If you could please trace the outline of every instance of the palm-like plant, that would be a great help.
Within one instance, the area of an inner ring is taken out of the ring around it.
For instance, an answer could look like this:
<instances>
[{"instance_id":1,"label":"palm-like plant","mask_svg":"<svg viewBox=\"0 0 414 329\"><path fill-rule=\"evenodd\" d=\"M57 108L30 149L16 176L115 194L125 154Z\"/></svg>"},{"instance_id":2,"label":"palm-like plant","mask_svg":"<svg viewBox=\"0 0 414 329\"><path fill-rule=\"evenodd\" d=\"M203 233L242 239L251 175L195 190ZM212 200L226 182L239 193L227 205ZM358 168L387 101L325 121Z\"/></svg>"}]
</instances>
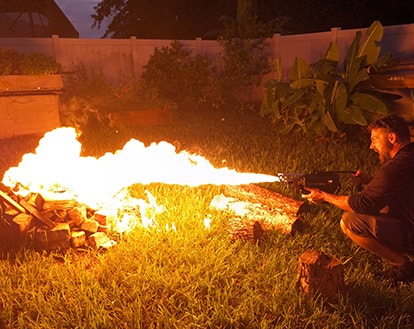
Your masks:
<instances>
[{"instance_id":1,"label":"palm-like plant","mask_svg":"<svg viewBox=\"0 0 414 329\"><path fill-rule=\"evenodd\" d=\"M267 91L261 107L261 114L270 116L276 121L282 122L284 126L281 132L300 131L322 135L339 132L346 125L367 125L374 115L385 114L390 111L387 101L388 94L375 90L367 88L363 82L369 80L371 72L386 65L392 59L390 54L380 57L380 49L379 42L383 35L383 27L379 21L375 21L367 31L365 38L362 41L362 33L358 31L349 49L343 64L343 68L339 68L339 52L336 44L331 43L324 57L317 62L309 65L302 58L296 58L290 72L290 82L282 82L278 79L273 79L264 84Z\"/></svg>"}]
</instances>

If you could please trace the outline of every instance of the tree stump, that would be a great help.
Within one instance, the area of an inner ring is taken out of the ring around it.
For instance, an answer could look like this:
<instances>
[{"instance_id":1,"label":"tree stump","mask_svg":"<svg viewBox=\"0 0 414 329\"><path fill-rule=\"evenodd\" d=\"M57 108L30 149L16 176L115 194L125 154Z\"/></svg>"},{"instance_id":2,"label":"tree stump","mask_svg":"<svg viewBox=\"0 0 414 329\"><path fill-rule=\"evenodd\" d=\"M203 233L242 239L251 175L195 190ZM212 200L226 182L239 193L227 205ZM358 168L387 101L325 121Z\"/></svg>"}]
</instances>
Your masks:
<instances>
[{"instance_id":1,"label":"tree stump","mask_svg":"<svg viewBox=\"0 0 414 329\"><path fill-rule=\"evenodd\" d=\"M339 294L344 293L346 289L344 279L343 267L338 259L327 255L322 252L314 250L308 250L299 257L298 272L298 276L296 284L296 288L301 291L310 296L315 296L319 294L324 298L331 300L335 298Z\"/></svg>"}]
</instances>

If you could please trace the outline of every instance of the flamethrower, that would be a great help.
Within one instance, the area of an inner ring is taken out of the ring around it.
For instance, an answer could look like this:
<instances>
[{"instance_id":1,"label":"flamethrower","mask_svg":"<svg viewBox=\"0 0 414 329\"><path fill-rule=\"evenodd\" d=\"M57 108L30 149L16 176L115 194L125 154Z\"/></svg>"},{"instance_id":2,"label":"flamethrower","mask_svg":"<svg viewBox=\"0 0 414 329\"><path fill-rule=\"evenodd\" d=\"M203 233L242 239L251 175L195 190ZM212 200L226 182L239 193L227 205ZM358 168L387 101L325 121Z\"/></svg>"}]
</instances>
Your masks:
<instances>
[{"instance_id":1,"label":"flamethrower","mask_svg":"<svg viewBox=\"0 0 414 329\"><path fill-rule=\"evenodd\" d=\"M305 174L306 173L278 173L277 176L279 178L279 182L284 183L293 184L296 188L300 190L301 194L305 194L309 192L306 189L307 187L312 188L317 188L324 191L328 193L334 194L338 192L341 186L340 177L341 174L355 174L357 171L324 171L320 172L317 172Z\"/></svg>"}]
</instances>

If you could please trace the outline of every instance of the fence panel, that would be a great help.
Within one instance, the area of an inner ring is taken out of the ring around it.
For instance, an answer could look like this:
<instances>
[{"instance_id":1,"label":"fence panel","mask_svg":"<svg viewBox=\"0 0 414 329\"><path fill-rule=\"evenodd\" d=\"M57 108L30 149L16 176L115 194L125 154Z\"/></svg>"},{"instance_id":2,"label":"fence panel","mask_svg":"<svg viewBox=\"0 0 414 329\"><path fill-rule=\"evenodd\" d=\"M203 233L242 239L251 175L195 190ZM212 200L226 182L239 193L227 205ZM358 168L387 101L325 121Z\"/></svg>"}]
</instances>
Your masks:
<instances>
[{"instance_id":1,"label":"fence panel","mask_svg":"<svg viewBox=\"0 0 414 329\"><path fill-rule=\"evenodd\" d=\"M73 71L80 62L87 67L93 67L101 70L110 81L118 81L121 75L134 76L140 76L151 55L155 49L169 46L172 40L160 40L138 39L134 37L127 39L85 39L63 38L54 35L52 38L0 38L0 48L14 49L20 52L39 52L55 58L64 68L68 72ZM295 57L299 56L309 63L315 62L323 56L331 42L337 43L340 53L340 60L342 61L357 31L361 31L364 35L367 28L347 30L342 30L338 28L332 28L331 31L296 35L283 35L277 34L266 40L266 51L271 58L278 58L282 65L282 79L287 79L289 69L293 63ZM414 24L405 24L407 25L384 26L384 34L381 44L382 53L391 53L394 58L414 58ZM179 40L186 48L191 50L193 54L198 54L214 58L223 50L217 41L197 39L195 40Z\"/></svg>"}]
</instances>

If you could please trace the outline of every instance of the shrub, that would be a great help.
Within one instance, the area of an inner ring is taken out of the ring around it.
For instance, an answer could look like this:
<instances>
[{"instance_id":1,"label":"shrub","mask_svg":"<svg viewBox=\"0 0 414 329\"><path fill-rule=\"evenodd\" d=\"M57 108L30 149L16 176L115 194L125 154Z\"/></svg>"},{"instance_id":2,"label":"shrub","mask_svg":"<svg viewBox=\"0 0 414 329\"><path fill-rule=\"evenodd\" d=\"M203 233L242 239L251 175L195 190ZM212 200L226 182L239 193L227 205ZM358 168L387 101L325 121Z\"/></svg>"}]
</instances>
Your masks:
<instances>
[{"instance_id":1,"label":"shrub","mask_svg":"<svg viewBox=\"0 0 414 329\"><path fill-rule=\"evenodd\" d=\"M228 18L224 20L225 30L223 35L219 37L218 41L224 49L219 57L219 64L217 81L218 85L218 91L223 102L228 103L237 103L243 105L252 101L251 97L252 89L260 86L264 75L270 71L269 59L267 55L264 51L264 41L267 36L271 35L271 28L266 24L261 23L254 17L247 16L245 20L239 21Z\"/></svg>"},{"instance_id":2,"label":"shrub","mask_svg":"<svg viewBox=\"0 0 414 329\"><path fill-rule=\"evenodd\" d=\"M51 74L55 74L61 72L62 68L60 64L53 58L40 53L29 53L21 54L14 50L6 49L0 49L0 75L32 75Z\"/></svg>"},{"instance_id":3,"label":"shrub","mask_svg":"<svg viewBox=\"0 0 414 329\"><path fill-rule=\"evenodd\" d=\"M224 48L220 58L221 64L217 78L218 90L224 103L232 103L234 102L243 104L251 100L245 96L251 94L253 88L259 86L262 80L263 75L269 71L268 57L257 48L257 41L249 39L232 39L230 40L222 40L221 42Z\"/></svg>"},{"instance_id":4,"label":"shrub","mask_svg":"<svg viewBox=\"0 0 414 329\"><path fill-rule=\"evenodd\" d=\"M184 104L190 102L203 102L211 87L211 76L212 64L209 59L200 55L193 55L191 51L184 48L182 44L177 41L173 41L169 47L163 47L154 51L149 60L142 75L142 83L144 87L156 93L160 98L180 104Z\"/></svg>"}]
</instances>

